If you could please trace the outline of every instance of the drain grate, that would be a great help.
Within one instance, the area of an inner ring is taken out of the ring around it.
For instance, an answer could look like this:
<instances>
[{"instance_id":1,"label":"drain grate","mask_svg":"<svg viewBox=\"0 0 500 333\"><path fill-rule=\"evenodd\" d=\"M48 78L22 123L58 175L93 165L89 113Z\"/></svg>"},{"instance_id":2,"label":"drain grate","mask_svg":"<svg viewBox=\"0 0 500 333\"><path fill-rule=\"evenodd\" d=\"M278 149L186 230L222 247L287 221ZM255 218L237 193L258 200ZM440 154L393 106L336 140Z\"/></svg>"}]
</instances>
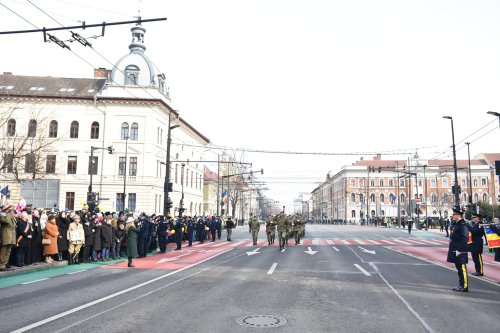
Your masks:
<instances>
[{"instance_id":1,"label":"drain grate","mask_svg":"<svg viewBox=\"0 0 500 333\"><path fill-rule=\"evenodd\" d=\"M248 315L250 316L241 317L237 319L237 323L243 326L249 327L258 328L278 327L283 325L287 322L284 318L275 316L265 315Z\"/></svg>"}]
</instances>

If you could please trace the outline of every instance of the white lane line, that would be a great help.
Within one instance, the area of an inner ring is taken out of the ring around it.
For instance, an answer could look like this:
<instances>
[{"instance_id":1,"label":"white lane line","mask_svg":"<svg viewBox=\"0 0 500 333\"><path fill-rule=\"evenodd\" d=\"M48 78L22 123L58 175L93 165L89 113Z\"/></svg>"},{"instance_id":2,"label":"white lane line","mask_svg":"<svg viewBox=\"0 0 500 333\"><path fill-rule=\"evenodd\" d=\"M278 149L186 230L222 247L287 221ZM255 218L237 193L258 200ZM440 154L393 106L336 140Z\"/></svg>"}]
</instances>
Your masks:
<instances>
[{"instance_id":1,"label":"white lane line","mask_svg":"<svg viewBox=\"0 0 500 333\"><path fill-rule=\"evenodd\" d=\"M222 246L228 244L225 242L222 242L215 244L212 246L210 247L217 247Z\"/></svg>"},{"instance_id":2,"label":"white lane line","mask_svg":"<svg viewBox=\"0 0 500 333\"><path fill-rule=\"evenodd\" d=\"M67 273L67 275L77 274L78 273L88 271L86 270L80 270L78 271Z\"/></svg>"},{"instance_id":3,"label":"white lane line","mask_svg":"<svg viewBox=\"0 0 500 333\"><path fill-rule=\"evenodd\" d=\"M395 243L392 242L387 240L380 240L380 242L382 242L386 243L390 245L394 245Z\"/></svg>"},{"instance_id":4,"label":"white lane line","mask_svg":"<svg viewBox=\"0 0 500 333\"><path fill-rule=\"evenodd\" d=\"M354 239L354 241L361 245L365 245L367 244L363 241L359 239Z\"/></svg>"},{"instance_id":5,"label":"white lane line","mask_svg":"<svg viewBox=\"0 0 500 333\"><path fill-rule=\"evenodd\" d=\"M342 243L346 245L347 245L351 244L346 240L341 240Z\"/></svg>"},{"instance_id":6,"label":"white lane line","mask_svg":"<svg viewBox=\"0 0 500 333\"><path fill-rule=\"evenodd\" d=\"M328 245L334 245L334 241L332 240L328 240L326 241Z\"/></svg>"},{"instance_id":7,"label":"white lane line","mask_svg":"<svg viewBox=\"0 0 500 333\"><path fill-rule=\"evenodd\" d=\"M160 276L120 291L82 305L63 312L21 328L11 332L12 333L22 333L67 316L79 311L90 307L134 290L150 284L198 265L203 263L216 257L232 250L231 248L226 251L222 252L193 264ZM162 286L154 290L144 294L134 299L130 299L124 303L116 305L117 306L108 309L107 311L114 309L154 293L162 289L167 288L176 283L187 279L219 265L219 264L201 270L197 272ZM70 328L68 326L64 329ZM85 321L84 318L81 322ZM227 262L225 261L221 263Z\"/></svg>"},{"instance_id":8,"label":"white lane line","mask_svg":"<svg viewBox=\"0 0 500 333\"><path fill-rule=\"evenodd\" d=\"M393 241L401 243L406 245L410 245L411 243L397 239L393 239Z\"/></svg>"},{"instance_id":9,"label":"white lane line","mask_svg":"<svg viewBox=\"0 0 500 333\"><path fill-rule=\"evenodd\" d=\"M378 241L370 240L365 240L366 242L370 242L375 245L381 245Z\"/></svg>"},{"instance_id":10,"label":"white lane line","mask_svg":"<svg viewBox=\"0 0 500 333\"><path fill-rule=\"evenodd\" d=\"M278 264L279 263L273 263L273 264L269 270L268 270L267 274L273 274L273 273L276 268Z\"/></svg>"},{"instance_id":11,"label":"white lane line","mask_svg":"<svg viewBox=\"0 0 500 333\"><path fill-rule=\"evenodd\" d=\"M334 246L335 247L331 247L336 251L339 252L339 249L338 248Z\"/></svg>"},{"instance_id":12,"label":"white lane line","mask_svg":"<svg viewBox=\"0 0 500 333\"><path fill-rule=\"evenodd\" d=\"M427 323L411 306L406 299L402 297L399 293L384 277L379 271L377 266L375 264L371 263L370 262L370 266L372 266L380 277L386 284L402 302L406 307L415 317L424 327L428 333L432 333L434 332L430 326Z\"/></svg>"},{"instance_id":13,"label":"white lane line","mask_svg":"<svg viewBox=\"0 0 500 333\"><path fill-rule=\"evenodd\" d=\"M435 242L437 241L427 240L422 240L420 241L428 244L436 245L440 245L442 243Z\"/></svg>"},{"instance_id":14,"label":"white lane line","mask_svg":"<svg viewBox=\"0 0 500 333\"><path fill-rule=\"evenodd\" d=\"M44 279L40 279L28 282L22 283L20 284L25 285L35 283L46 280L50 279L48 278L42 278Z\"/></svg>"},{"instance_id":15,"label":"white lane line","mask_svg":"<svg viewBox=\"0 0 500 333\"><path fill-rule=\"evenodd\" d=\"M358 264L354 264L354 266L360 270L365 276L370 276L372 275L368 272Z\"/></svg>"}]
</instances>

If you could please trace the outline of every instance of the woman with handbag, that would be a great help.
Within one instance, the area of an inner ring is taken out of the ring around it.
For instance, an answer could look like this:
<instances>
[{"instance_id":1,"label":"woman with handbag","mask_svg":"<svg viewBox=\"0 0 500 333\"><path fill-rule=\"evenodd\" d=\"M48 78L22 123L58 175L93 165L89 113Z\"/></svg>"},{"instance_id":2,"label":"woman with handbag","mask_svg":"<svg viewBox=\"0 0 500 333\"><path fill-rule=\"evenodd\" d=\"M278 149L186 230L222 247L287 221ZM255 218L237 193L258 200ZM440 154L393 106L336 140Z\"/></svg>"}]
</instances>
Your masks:
<instances>
[{"instance_id":1,"label":"woman with handbag","mask_svg":"<svg viewBox=\"0 0 500 333\"><path fill-rule=\"evenodd\" d=\"M45 229L44 236L41 243L45 246L43 252L45 256L45 263L53 263L54 261L52 255L58 254L57 240L59 234L55 216L51 214L48 216L48 220Z\"/></svg>"}]
</instances>

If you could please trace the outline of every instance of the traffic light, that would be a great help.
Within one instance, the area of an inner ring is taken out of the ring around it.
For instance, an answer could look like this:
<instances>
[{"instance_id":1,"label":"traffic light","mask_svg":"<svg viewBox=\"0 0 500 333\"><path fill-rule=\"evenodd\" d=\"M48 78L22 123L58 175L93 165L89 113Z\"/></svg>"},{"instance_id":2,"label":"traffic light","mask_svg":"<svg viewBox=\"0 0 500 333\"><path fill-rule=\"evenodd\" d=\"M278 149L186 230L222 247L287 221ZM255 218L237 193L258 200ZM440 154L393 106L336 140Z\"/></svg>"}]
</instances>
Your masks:
<instances>
[{"instance_id":1,"label":"traffic light","mask_svg":"<svg viewBox=\"0 0 500 333\"><path fill-rule=\"evenodd\" d=\"M95 210L97 202L97 193L95 192L87 192L87 200L88 210L89 212L93 212Z\"/></svg>"},{"instance_id":2,"label":"traffic light","mask_svg":"<svg viewBox=\"0 0 500 333\"><path fill-rule=\"evenodd\" d=\"M166 206L169 211L172 207L173 205L173 203L170 197L167 199L167 203Z\"/></svg>"},{"instance_id":3,"label":"traffic light","mask_svg":"<svg viewBox=\"0 0 500 333\"><path fill-rule=\"evenodd\" d=\"M172 182L168 182L167 187L167 191L169 192L173 192L173 184Z\"/></svg>"},{"instance_id":4,"label":"traffic light","mask_svg":"<svg viewBox=\"0 0 500 333\"><path fill-rule=\"evenodd\" d=\"M114 153L114 149L113 146L109 146L107 147L108 151L109 154L113 154Z\"/></svg>"}]
</instances>

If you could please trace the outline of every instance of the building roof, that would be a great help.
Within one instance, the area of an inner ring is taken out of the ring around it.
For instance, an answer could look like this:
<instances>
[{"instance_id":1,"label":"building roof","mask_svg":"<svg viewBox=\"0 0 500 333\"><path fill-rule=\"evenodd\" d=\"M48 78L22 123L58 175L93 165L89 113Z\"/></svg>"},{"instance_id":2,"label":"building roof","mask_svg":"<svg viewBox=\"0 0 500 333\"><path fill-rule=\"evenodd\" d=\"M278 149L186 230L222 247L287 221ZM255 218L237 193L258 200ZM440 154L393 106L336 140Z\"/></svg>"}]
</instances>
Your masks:
<instances>
[{"instance_id":1,"label":"building roof","mask_svg":"<svg viewBox=\"0 0 500 333\"><path fill-rule=\"evenodd\" d=\"M53 97L76 98L92 98L99 93L106 83L106 79L101 78L97 79L81 78L71 78L49 77L12 75L11 73L5 73L0 76L0 96L33 97Z\"/></svg>"},{"instance_id":2,"label":"building roof","mask_svg":"<svg viewBox=\"0 0 500 333\"><path fill-rule=\"evenodd\" d=\"M205 166L204 167L204 181L211 181L216 182L218 181L218 177L217 173L214 172L209 169Z\"/></svg>"}]
</instances>

